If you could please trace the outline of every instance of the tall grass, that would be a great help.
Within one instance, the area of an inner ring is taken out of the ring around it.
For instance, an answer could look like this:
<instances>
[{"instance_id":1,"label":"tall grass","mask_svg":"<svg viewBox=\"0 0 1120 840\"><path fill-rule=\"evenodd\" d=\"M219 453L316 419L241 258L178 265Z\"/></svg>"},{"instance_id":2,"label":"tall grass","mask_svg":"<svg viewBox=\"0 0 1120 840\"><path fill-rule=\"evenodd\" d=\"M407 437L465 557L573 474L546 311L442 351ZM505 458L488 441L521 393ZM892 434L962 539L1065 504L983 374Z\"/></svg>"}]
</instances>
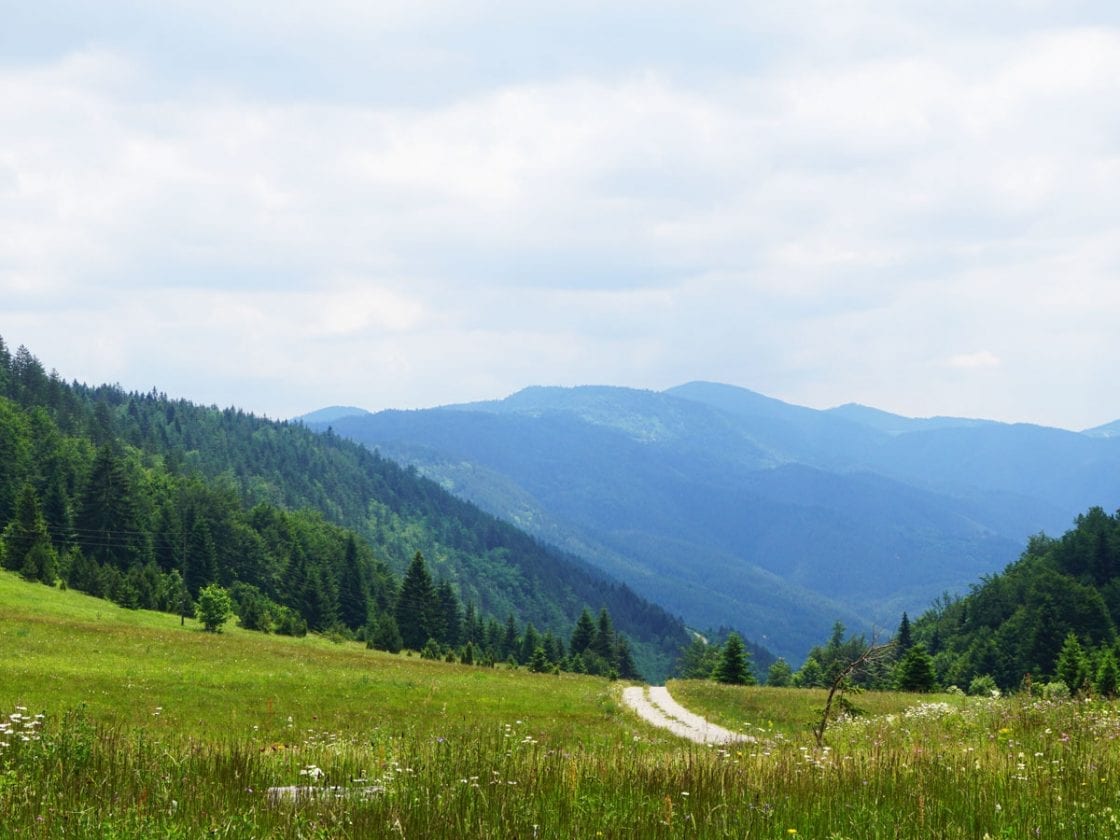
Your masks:
<instances>
[{"instance_id":1,"label":"tall grass","mask_svg":"<svg viewBox=\"0 0 1120 840\"><path fill-rule=\"evenodd\" d=\"M688 706L759 738L731 749L688 745L645 725L619 707L615 687L599 679L463 667L384 655L319 639L272 639L232 629L215 638L168 617L122 611L75 594L32 587L0 573L0 838L391 837L512 837L947 838L1120 838L1120 709L1108 702L865 694L854 699L868 714L831 725L825 750L817 750L808 728L823 698L813 692L674 683L671 690ZM300 786L297 795L269 792L284 786Z\"/></svg>"}]
</instances>

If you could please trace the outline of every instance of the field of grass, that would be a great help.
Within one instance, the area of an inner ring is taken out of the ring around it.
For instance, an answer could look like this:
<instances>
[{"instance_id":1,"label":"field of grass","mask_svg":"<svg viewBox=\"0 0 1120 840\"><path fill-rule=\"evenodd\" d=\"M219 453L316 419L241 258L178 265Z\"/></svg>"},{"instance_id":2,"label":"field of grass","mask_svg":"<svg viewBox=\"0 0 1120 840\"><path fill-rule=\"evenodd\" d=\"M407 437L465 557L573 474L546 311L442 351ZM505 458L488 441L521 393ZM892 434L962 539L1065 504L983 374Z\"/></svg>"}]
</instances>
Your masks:
<instances>
[{"instance_id":1,"label":"field of grass","mask_svg":"<svg viewBox=\"0 0 1120 840\"><path fill-rule=\"evenodd\" d=\"M261 636L231 628L215 637L173 617L126 611L72 592L61 592L0 575L0 837L347 837L635 837L844 838L1120 837L1120 711L1114 703L863 694L854 699L868 714L830 727L827 749L817 750L807 728L823 697L813 692L673 683L670 689L683 704L735 728L749 724L758 741L730 749L692 746L648 728L618 706L618 686L599 679L458 666L374 653L356 645ZM290 785L309 787L296 799L269 794L269 788Z\"/></svg>"}]
</instances>

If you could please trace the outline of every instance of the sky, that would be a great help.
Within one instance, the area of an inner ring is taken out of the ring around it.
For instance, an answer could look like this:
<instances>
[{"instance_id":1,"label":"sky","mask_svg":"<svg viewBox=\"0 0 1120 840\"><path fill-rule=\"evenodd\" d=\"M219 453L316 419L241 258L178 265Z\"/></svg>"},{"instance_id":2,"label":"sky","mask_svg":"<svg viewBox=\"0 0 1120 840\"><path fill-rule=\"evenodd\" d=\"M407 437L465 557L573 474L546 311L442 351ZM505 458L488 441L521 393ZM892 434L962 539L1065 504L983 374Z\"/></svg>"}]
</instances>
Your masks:
<instances>
[{"instance_id":1,"label":"sky","mask_svg":"<svg viewBox=\"0 0 1120 840\"><path fill-rule=\"evenodd\" d=\"M5 4L0 39L0 334L12 350L22 344L63 376L288 418L330 404L410 408L501 397L529 385L614 384L655 390L698 379L725 382L816 408L854 401L911 416L960 415L1083 429L1120 418L1120 60L1120 5L1109 2L894 2L670 3L372 2L39 0Z\"/></svg>"}]
</instances>

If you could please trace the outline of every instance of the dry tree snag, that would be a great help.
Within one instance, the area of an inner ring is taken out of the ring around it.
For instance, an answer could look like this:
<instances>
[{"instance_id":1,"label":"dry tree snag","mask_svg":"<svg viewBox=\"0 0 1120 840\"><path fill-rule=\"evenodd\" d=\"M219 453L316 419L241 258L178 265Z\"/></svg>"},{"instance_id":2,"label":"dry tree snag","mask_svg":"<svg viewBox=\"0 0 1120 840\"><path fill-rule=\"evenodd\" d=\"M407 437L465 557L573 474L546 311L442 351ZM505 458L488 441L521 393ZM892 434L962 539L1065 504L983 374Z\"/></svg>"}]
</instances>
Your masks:
<instances>
[{"instance_id":1,"label":"dry tree snag","mask_svg":"<svg viewBox=\"0 0 1120 840\"><path fill-rule=\"evenodd\" d=\"M818 748L822 747L824 743L824 737L834 699L838 691L842 692L846 683L851 676L866 667L887 657L893 650L896 643L892 641L882 644L875 644L874 639L868 647L837 674L830 686L825 705L818 725L814 727L813 732Z\"/></svg>"}]
</instances>

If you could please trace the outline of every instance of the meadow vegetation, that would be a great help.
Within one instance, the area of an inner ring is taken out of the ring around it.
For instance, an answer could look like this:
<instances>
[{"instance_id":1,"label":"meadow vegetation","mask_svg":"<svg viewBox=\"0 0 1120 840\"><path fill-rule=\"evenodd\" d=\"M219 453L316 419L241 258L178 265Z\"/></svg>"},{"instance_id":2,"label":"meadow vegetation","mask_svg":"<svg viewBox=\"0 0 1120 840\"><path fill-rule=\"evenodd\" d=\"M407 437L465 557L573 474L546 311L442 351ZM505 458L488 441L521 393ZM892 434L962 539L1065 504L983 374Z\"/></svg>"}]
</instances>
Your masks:
<instances>
[{"instance_id":1,"label":"meadow vegetation","mask_svg":"<svg viewBox=\"0 0 1120 840\"><path fill-rule=\"evenodd\" d=\"M1120 773L1120 711L1109 701L866 692L852 699L865 714L831 724L825 749L816 750L810 729L824 692L682 681L669 684L674 696L690 708L758 739L731 749L690 745L645 726L617 703L619 684L593 677L471 667L387 654L313 635L302 638L264 636L227 625L218 635L164 614L126 609L71 591L55 591L0 572L0 837L784 837L847 838L1120 837L1120 808L1115 781Z\"/></svg>"}]
</instances>

